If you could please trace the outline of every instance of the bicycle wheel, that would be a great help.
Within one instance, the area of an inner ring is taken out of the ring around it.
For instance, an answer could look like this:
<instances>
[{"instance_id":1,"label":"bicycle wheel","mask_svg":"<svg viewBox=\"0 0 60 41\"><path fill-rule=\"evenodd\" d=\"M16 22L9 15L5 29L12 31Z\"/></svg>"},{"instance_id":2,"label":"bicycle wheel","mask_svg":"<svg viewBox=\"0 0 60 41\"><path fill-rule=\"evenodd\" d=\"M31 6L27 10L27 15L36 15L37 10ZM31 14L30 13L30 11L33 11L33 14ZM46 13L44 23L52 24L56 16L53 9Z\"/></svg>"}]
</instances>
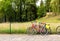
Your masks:
<instances>
[{"instance_id":1,"label":"bicycle wheel","mask_svg":"<svg viewBox=\"0 0 60 41\"><path fill-rule=\"evenodd\" d=\"M36 34L38 32L36 30L31 27L30 27L28 28L27 29L27 34Z\"/></svg>"},{"instance_id":2,"label":"bicycle wheel","mask_svg":"<svg viewBox=\"0 0 60 41\"><path fill-rule=\"evenodd\" d=\"M57 34L60 34L60 27L59 25L56 29Z\"/></svg>"},{"instance_id":3,"label":"bicycle wheel","mask_svg":"<svg viewBox=\"0 0 60 41\"><path fill-rule=\"evenodd\" d=\"M42 28L40 32L43 36L44 35L48 34L48 30L46 28Z\"/></svg>"}]
</instances>

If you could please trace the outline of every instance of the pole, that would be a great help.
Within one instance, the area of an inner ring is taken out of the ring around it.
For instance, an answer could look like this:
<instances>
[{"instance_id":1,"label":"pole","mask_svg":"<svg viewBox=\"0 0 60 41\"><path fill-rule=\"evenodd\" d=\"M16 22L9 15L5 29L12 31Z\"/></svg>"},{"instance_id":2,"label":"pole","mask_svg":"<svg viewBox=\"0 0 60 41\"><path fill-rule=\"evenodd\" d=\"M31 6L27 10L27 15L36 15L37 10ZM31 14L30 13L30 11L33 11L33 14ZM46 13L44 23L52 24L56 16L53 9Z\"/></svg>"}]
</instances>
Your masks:
<instances>
[{"instance_id":1,"label":"pole","mask_svg":"<svg viewBox=\"0 0 60 41\"><path fill-rule=\"evenodd\" d=\"M11 18L13 17L10 17L10 35L11 33L11 20L12 22Z\"/></svg>"},{"instance_id":2,"label":"pole","mask_svg":"<svg viewBox=\"0 0 60 41\"><path fill-rule=\"evenodd\" d=\"M11 20L10 22L10 35L11 33Z\"/></svg>"}]
</instances>

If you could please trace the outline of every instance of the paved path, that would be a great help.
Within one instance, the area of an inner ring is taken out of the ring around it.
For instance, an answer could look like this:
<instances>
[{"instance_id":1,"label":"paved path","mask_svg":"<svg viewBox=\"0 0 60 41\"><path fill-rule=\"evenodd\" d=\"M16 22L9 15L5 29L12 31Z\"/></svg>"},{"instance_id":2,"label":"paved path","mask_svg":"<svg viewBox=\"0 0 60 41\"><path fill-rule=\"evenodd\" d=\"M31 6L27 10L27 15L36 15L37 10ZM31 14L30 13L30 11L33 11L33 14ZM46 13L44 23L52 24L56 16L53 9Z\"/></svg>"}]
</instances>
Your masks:
<instances>
[{"instance_id":1,"label":"paved path","mask_svg":"<svg viewBox=\"0 0 60 41\"><path fill-rule=\"evenodd\" d=\"M3 34L1 35L0 33L0 41L60 41L60 35L7 35Z\"/></svg>"}]
</instances>

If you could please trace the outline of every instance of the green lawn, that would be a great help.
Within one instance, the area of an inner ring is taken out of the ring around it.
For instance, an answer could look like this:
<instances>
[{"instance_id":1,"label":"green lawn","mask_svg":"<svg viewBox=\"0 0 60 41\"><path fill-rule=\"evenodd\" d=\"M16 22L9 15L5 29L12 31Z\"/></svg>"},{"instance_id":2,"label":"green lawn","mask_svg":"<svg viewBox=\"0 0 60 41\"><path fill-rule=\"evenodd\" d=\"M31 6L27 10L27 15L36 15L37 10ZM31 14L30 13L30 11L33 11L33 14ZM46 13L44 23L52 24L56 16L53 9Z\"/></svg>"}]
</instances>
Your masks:
<instances>
[{"instance_id":1,"label":"green lawn","mask_svg":"<svg viewBox=\"0 0 60 41\"><path fill-rule=\"evenodd\" d=\"M26 31L27 27L31 26L29 24L31 23L24 24L26 23L12 23L11 29L11 33L14 34L22 34L26 33ZM5 24L10 24L8 23L4 23L2 24L6 25L6 26L1 27L0 25L0 33L5 33L9 34L10 32L10 28L9 30L10 26L9 26ZM60 23L48 23L50 24L51 32L52 33L56 33L56 28L59 24L60 26Z\"/></svg>"},{"instance_id":2,"label":"green lawn","mask_svg":"<svg viewBox=\"0 0 60 41\"><path fill-rule=\"evenodd\" d=\"M52 33L56 33L56 28L59 24L60 26L60 17L58 16L54 16L56 17L52 17L46 18L45 17L38 19L36 19L38 23L39 22L45 22L49 24L50 24L51 29ZM10 33L14 34L14 33L16 34L21 33L19 34L23 33L21 34L26 33L26 31L27 27L31 26L31 22L24 22L22 23L12 23L11 26L11 30L12 32ZM0 33L5 33L9 34L10 32L10 23L0 23Z\"/></svg>"},{"instance_id":3,"label":"green lawn","mask_svg":"<svg viewBox=\"0 0 60 41\"><path fill-rule=\"evenodd\" d=\"M59 16L47 17L48 18L44 17L39 19L35 19L39 22L43 22L52 23L60 23L60 14Z\"/></svg>"}]
</instances>

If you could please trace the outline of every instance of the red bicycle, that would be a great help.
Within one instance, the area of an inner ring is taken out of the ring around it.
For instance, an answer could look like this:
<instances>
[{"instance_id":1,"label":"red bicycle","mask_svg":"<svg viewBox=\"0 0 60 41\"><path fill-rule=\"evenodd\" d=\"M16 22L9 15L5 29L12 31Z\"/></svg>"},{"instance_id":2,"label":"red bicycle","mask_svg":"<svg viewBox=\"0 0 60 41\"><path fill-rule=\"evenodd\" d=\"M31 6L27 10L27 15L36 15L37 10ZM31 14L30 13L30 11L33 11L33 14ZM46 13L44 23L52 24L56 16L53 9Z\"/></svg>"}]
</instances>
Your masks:
<instances>
[{"instance_id":1,"label":"red bicycle","mask_svg":"<svg viewBox=\"0 0 60 41\"><path fill-rule=\"evenodd\" d=\"M27 34L38 34L36 33L44 34L48 34L49 31L48 30L46 27L47 24L45 23L40 23L37 25L35 25L27 28ZM49 29L51 32L50 26Z\"/></svg>"}]
</instances>

